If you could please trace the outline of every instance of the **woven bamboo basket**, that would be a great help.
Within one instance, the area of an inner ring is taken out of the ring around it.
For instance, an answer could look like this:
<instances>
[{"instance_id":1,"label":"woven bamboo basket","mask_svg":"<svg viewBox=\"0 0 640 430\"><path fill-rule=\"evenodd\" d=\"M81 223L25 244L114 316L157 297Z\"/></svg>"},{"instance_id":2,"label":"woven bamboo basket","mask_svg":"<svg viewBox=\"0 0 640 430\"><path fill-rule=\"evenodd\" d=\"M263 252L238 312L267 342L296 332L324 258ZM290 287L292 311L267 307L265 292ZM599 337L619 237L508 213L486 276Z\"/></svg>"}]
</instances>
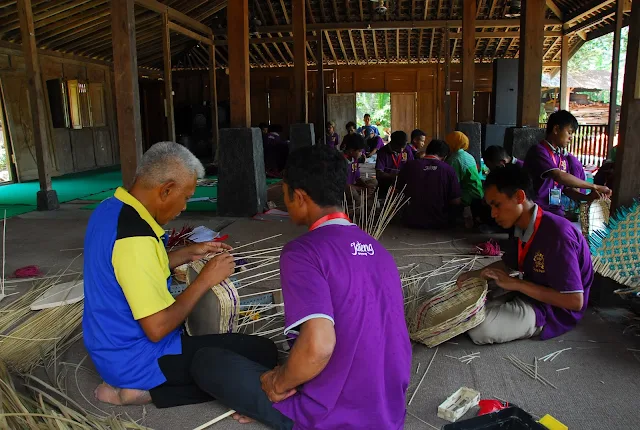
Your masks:
<instances>
[{"instance_id":1,"label":"woven bamboo basket","mask_svg":"<svg viewBox=\"0 0 640 430\"><path fill-rule=\"evenodd\" d=\"M186 282L187 280L187 272L189 267L188 263L182 265L175 268L174 271L174 277L177 281L182 282Z\"/></svg>"},{"instance_id":2,"label":"woven bamboo basket","mask_svg":"<svg viewBox=\"0 0 640 430\"><path fill-rule=\"evenodd\" d=\"M610 210L611 200L600 199L592 202L582 202L580 205L580 216L581 230L584 236L587 238L596 231L605 230L610 216Z\"/></svg>"},{"instance_id":3,"label":"woven bamboo basket","mask_svg":"<svg viewBox=\"0 0 640 430\"><path fill-rule=\"evenodd\" d=\"M196 336L210 334L215 334L232 333L237 331L238 321L240 310L240 300L236 289L232 281L228 278L219 284L212 287L198 302L185 322L185 326L188 334L192 336ZM186 274L186 280L188 286L194 281L206 263L205 261L200 260L189 264Z\"/></svg>"},{"instance_id":4,"label":"woven bamboo basket","mask_svg":"<svg viewBox=\"0 0 640 430\"><path fill-rule=\"evenodd\" d=\"M446 341L475 327L485 320L485 304L487 292L487 282L479 278L472 278L463 283L461 287L454 286L447 289L437 296L429 299L418 307L410 328L410 335L413 340L424 344L429 347L434 347Z\"/></svg>"}]
</instances>

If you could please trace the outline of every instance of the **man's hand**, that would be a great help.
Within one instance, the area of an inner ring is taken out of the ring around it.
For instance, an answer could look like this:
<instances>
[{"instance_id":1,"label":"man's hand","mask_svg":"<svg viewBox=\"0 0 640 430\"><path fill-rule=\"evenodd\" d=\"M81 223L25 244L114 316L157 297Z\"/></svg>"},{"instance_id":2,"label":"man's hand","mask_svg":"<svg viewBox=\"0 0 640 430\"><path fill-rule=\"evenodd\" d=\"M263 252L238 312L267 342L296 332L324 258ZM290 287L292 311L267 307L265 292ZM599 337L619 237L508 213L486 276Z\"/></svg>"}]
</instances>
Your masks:
<instances>
[{"instance_id":1,"label":"man's hand","mask_svg":"<svg viewBox=\"0 0 640 430\"><path fill-rule=\"evenodd\" d=\"M599 185L594 185L593 189L592 194L596 194L598 197L603 198L607 198L611 197L612 193L612 190L605 186Z\"/></svg>"},{"instance_id":2,"label":"man's hand","mask_svg":"<svg viewBox=\"0 0 640 430\"><path fill-rule=\"evenodd\" d=\"M220 283L234 273L235 265L234 257L230 254L225 252L225 253L216 256L207 263L201 271L197 278L198 281L204 282L207 286L211 287Z\"/></svg>"},{"instance_id":3,"label":"man's hand","mask_svg":"<svg viewBox=\"0 0 640 430\"><path fill-rule=\"evenodd\" d=\"M498 286L506 290L513 291L518 291L519 285L519 280L515 278L510 277L506 272L500 269L494 268L488 268L481 271L481 277L488 280L494 280Z\"/></svg>"},{"instance_id":4,"label":"man's hand","mask_svg":"<svg viewBox=\"0 0 640 430\"><path fill-rule=\"evenodd\" d=\"M285 400L298 392L294 389L283 392L279 392L276 388L276 380L278 372L279 366L274 369L266 372L260 376L262 389L267 395L267 396L271 402L276 403Z\"/></svg>"},{"instance_id":5,"label":"man's hand","mask_svg":"<svg viewBox=\"0 0 640 430\"><path fill-rule=\"evenodd\" d=\"M232 247L226 244L219 242L209 241L211 242L205 242L193 244L188 246L184 248L186 253L190 257L191 261L195 261L203 258L209 254L213 254L218 253L224 251L228 251L232 250Z\"/></svg>"}]
</instances>

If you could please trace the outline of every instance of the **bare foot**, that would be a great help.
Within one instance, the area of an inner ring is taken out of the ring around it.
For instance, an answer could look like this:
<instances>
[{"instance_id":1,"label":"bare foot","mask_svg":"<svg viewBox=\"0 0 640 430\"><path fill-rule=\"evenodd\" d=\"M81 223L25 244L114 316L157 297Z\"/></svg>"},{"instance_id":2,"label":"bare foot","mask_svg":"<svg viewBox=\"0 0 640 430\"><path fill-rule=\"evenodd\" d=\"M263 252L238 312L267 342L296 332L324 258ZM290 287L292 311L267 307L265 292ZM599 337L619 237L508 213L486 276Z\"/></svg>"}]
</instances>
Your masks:
<instances>
[{"instance_id":1,"label":"bare foot","mask_svg":"<svg viewBox=\"0 0 640 430\"><path fill-rule=\"evenodd\" d=\"M132 389L119 389L111 386L103 381L95 390L94 395L96 399L102 402L115 405L142 405L151 403L151 397L148 391Z\"/></svg>"},{"instance_id":2,"label":"bare foot","mask_svg":"<svg viewBox=\"0 0 640 430\"><path fill-rule=\"evenodd\" d=\"M246 424L254 422L254 420L246 416L242 415L238 413L236 413L232 416L234 420L235 420L242 424Z\"/></svg>"}]
</instances>

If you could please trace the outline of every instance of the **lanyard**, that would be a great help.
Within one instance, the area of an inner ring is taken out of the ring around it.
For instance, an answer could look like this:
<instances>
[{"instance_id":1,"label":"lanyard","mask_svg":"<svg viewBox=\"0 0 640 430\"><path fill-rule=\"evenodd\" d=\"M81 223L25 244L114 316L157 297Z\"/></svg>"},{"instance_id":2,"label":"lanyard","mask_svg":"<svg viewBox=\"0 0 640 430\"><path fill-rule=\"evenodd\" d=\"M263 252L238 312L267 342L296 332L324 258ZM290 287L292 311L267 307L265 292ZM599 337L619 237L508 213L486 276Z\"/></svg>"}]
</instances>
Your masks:
<instances>
[{"instance_id":1,"label":"lanyard","mask_svg":"<svg viewBox=\"0 0 640 430\"><path fill-rule=\"evenodd\" d=\"M400 162L402 154L398 154L397 158L395 157L393 153L391 154L393 163L397 170L399 168L400 164Z\"/></svg>"},{"instance_id":2,"label":"lanyard","mask_svg":"<svg viewBox=\"0 0 640 430\"><path fill-rule=\"evenodd\" d=\"M433 155L426 155L424 158L426 159L439 160L439 158L437 156Z\"/></svg>"},{"instance_id":3,"label":"lanyard","mask_svg":"<svg viewBox=\"0 0 640 430\"><path fill-rule=\"evenodd\" d=\"M556 167L560 169L561 165L563 159L561 154L558 154L560 159L558 162L556 159L555 152L550 148L548 144L545 144L545 148L548 152L549 154L552 159L553 163ZM554 181L554 188L558 188L558 183Z\"/></svg>"},{"instance_id":4,"label":"lanyard","mask_svg":"<svg viewBox=\"0 0 640 430\"><path fill-rule=\"evenodd\" d=\"M338 219L343 219L347 220L351 222L350 218L344 213L340 212L336 212L336 213L329 214L322 217L316 221L310 226L309 231L315 230L317 228L324 223L331 220Z\"/></svg>"},{"instance_id":5,"label":"lanyard","mask_svg":"<svg viewBox=\"0 0 640 430\"><path fill-rule=\"evenodd\" d=\"M518 239L518 271L523 272L524 261L531 245L540 225L541 220L543 212L542 207L538 206L536 217L534 224L534 230L531 236L527 242L523 244L521 239Z\"/></svg>"}]
</instances>

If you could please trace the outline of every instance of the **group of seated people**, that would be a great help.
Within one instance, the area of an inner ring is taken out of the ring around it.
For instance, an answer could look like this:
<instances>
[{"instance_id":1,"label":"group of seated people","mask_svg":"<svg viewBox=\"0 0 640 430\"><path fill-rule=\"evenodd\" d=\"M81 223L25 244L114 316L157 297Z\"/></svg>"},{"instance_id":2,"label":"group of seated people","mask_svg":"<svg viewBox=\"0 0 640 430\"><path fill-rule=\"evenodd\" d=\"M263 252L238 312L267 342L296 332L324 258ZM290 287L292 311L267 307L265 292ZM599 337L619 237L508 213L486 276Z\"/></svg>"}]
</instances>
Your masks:
<instances>
[{"instance_id":1,"label":"group of seated people","mask_svg":"<svg viewBox=\"0 0 640 430\"><path fill-rule=\"evenodd\" d=\"M167 253L164 225L184 210L204 167L185 147L166 141L152 146L142 157L133 185L101 203L90 218L84 244L84 343L103 381L94 392L97 400L118 405L154 403L159 408L206 402L215 399L236 411L234 418L243 424L256 419L274 429L403 429L406 413L406 398L411 372L411 346L405 321L403 291L398 269L391 254L341 212L346 181L362 187L372 186L357 175L357 158L363 147L363 136L348 137L344 154L323 144L299 149L289 155L283 177L284 201L292 222L309 230L286 245L279 258L285 317L284 334L292 347L286 363L279 362L276 346L271 339L235 333L188 336L182 325L200 299L237 270L230 246L214 242L195 244ZM503 228L516 230L502 260L481 270L462 274L459 283L476 276L489 280L510 293L486 302L487 319L468 333L476 344L498 343L539 336L543 340L561 335L575 327L585 312L593 276L588 244L582 235L557 211L554 190L564 186L610 196L609 188L588 183L570 174L563 150L576 124L561 125L552 117L546 140L531 149L523 164L539 168L534 175L506 156L495 165L480 189L495 221ZM429 142L422 156L414 159L403 132L395 132L379 155L381 172L390 166L407 193L415 195L407 221L448 224L449 209L463 202L465 176L472 176L464 153L450 159L466 146L461 135ZM174 298L169 292L172 270L181 264L214 255L184 291ZM353 271L362 265L378 268L374 271Z\"/></svg>"}]
</instances>

